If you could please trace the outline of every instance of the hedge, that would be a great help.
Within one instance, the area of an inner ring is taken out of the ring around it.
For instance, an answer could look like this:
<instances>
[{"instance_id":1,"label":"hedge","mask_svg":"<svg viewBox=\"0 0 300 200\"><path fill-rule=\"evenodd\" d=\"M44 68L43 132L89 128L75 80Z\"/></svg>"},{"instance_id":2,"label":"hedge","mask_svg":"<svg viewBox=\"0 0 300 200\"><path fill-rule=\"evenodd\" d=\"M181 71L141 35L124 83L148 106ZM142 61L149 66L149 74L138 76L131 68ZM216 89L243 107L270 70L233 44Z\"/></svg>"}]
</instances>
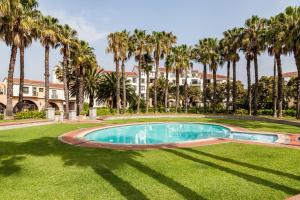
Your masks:
<instances>
[{"instance_id":1,"label":"hedge","mask_svg":"<svg viewBox=\"0 0 300 200\"><path fill-rule=\"evenodd\" d=\"M4 115L2 114L0 114L0 120L4 120Z\"/></svg>"},{"instance_id":2,"label":"hedge","mask_svg":"<svg viewBox=\"0 0 300 200\"><path fill-rule=\"evenodd\" d=\"M24 111L20 112L15 115L15 119L45 119L46 117L46 113L42 111L43 112L35 111Z\"/></svg>"}]
</instances>

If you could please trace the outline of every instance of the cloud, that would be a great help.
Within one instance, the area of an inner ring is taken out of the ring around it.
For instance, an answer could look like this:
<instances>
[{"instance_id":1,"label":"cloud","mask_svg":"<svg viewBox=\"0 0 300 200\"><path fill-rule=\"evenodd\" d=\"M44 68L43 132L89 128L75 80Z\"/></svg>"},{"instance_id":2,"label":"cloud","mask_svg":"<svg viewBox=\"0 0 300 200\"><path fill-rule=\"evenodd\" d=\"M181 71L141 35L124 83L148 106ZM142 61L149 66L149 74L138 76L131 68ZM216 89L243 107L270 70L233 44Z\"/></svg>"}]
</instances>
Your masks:
<instances>
[{"instance_id":1,"label":"cloud","mask_svg":"<svg viewBox=\"0 0 300 200\"><path fill-rule=\"evenodd\" d=\"M97 41L105 38L107 34L107 32L103 31L99 31L95 26L83 17L79 16L75 16L69 15L63 11L54 11L52 12L48 12L52 15L51 16L55 17L63 24L67 24L77 31L80 39L84 40L90 43L93 43Z\"/></svg>"}]
</instances>

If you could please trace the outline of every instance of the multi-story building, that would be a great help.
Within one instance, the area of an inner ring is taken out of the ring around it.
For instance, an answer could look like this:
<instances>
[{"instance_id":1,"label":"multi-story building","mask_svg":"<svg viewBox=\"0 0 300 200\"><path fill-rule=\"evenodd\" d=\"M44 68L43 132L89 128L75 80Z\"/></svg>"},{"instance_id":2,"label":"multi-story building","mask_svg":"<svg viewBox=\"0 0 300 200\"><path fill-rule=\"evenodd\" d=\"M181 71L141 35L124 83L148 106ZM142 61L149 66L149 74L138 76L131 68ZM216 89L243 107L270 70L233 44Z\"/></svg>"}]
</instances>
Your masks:
<instances>
[{"instance_id":1,"label":"multi-story building","mask_svg":"<svg viewBox=\"0 0 300 200\"><path fill-rule=\"evenodd\" d=\"M24 79L24 109L30 109L43 110L45 107L45 83L42 81ZM59 111L63 111L65 105L63 85L56 77L54 72L53 74L53 78L50 84L49 95L49 105ZM185 80L185 76L187 75L187 81L188 85L196 86L202 88L203 78L203 74L197 70L189 70L187 74L181 74L179 84L184 86ZM7 79L4 79L4 81L0 83L0 113L3 113L6 107L7 103ZM139 83L138 72L138 68L135 66L131 72L126 72L127 80L131 83L137 94L138 94L138 87ZM18 102L19 90L19 79L14 79L13 96L13 103L14 111L16 111ZM146 90L147 84L146 79L146 75L144 71L142 71L141 76L141 92L142 98L146 98ZM176 79L175 72L169 72L169 81L175 84ZM71 97L70 102L70 110L75 110L76 106L75 99ZM221 75L217 75L217 82L221 83L222 82L226 81L226 76ZM159 77L166 77L166 73L165 68L159 68ZM155 76L155 68L150 73L150 84L152 84L154 80ZM207 81L212 83L212 74L207 74ZM106 106L105 105L99 104L95 102L96 107ZM113 71L104 71L104 73L110 73ZM88 102L88 99L85 100Z\"/></svg>"}]
</instances>

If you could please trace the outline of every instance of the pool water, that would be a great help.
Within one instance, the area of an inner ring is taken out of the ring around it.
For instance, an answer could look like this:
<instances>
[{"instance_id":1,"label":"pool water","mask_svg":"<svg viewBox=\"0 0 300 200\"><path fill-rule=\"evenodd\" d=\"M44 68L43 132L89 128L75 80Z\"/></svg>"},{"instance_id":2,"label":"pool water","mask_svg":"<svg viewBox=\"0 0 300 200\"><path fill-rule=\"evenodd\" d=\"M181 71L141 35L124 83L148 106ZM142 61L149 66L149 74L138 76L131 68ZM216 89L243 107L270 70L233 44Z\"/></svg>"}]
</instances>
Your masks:
<instances>
[{"instance_id":1,"label":"pool water","mask_svg":"<svg viewBox=\"0 0 300 200\"><path fill-rule=\"evenodd\" d=\"M149 124L133 125L121 126L103 129L91 132L84 136L85 140L100 142L116 144L129 144L133 145L152 144L179 143L204 139L217 138L226 138L242 140L251 140L263 142L273 143L278 139L276 135L266 135L246 133L232 132L227 128L217 125L206 124L186 123L157 123L153 124Z\"/></svg>"}]
</instances>

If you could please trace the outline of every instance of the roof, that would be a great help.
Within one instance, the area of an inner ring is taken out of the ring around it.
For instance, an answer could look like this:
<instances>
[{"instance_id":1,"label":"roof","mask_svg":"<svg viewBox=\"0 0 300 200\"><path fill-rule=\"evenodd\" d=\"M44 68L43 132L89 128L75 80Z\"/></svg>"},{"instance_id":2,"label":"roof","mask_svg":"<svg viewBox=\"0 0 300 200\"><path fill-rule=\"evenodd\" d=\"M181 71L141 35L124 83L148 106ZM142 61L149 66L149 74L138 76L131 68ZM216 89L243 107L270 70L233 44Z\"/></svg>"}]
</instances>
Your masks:
<instances>
[{"instance_id":1,"label":"roof","mask_svg":"<svg viewBox=\"0 0 300 200\"><path fill-rule=\"evenodd\" d=\"M24 79L24 85L28 85L35 86L45 87L45 83L44 81L34 80ZM49 86L50 88L59 89L63 89L63 84L50 83ZM20 83L20 79L18 78L14 78L13 80L14 84L18 84Z\"/></svg>"},{"instance_id":2,"label":"roof","mask_svg":"<svg viewBox=\"0 0 300 200\"><path fill-rule=\"evenodd\" d=\"M287 73L283 73L282 76L285 78L297 77L298 75L298 73L296 72L285 72Z\"/></svg>"},{"instance_id":3,"label":"roof","mask_svg":"<svg viewBox=\"0 0 300 200\"><path fill-rule=\"evenodd\" d=\"M226 80L227 78L227 76L219 74L216 74L216 78L220 80ZM213 78L213 74L207 74L207 79L212 79ZM199 73L200 78L203 78L203 73ZM232 77L229 78L232 79Z\"/></svg>"},{"instance_id":4,"label":"roof","mask_svg":"<svg viewBox=\"0 0 300 200\"><path fill-rule=\"evenodd\" d=\"M130 77L134 77L138 76L136 72L125 72L126 76ZM107 70L105 70L101 73L113 73L116 71Z\"/></svg>"}]
</instances>

